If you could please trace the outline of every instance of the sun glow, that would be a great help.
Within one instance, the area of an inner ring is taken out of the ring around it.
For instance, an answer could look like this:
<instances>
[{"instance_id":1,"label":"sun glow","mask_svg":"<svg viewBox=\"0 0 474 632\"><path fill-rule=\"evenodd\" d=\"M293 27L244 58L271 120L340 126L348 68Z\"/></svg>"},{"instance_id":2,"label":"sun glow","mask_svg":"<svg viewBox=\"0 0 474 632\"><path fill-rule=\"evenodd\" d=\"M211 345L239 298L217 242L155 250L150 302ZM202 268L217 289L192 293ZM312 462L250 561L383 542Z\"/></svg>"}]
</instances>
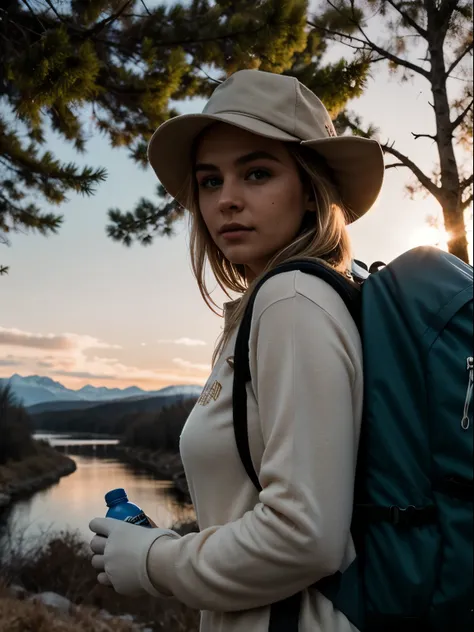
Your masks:
<instances>
[{"instance_id":1,"label":"sun glow","mask_svg":"<svg viewBox=\"0 0 474 632\"><path fill-rule=\"evenodd\" d=\"M424 245L437 247L448 252L448 244L450 237L450 233L444 228L442 216L436 211L436 214L432 214L428 216L426 224L418 227L409 236L409 244L411 248ZM468 244L469 261L473 263L473 208L472 205L466 209L464 214Z\"/></svg>"},{"instance_id":2,"label":"sun glow","mask_svg":"<svg viewBox=\"0 0 474 632\"><path fill-rule=\"evenodd\" d=\"M420 227L410 235L410 245L413 247L424 245L429 246L435 246L447 251L448 249L448 243L450 235L444 228L428 225Z\"/></svg>"}]
</instances>

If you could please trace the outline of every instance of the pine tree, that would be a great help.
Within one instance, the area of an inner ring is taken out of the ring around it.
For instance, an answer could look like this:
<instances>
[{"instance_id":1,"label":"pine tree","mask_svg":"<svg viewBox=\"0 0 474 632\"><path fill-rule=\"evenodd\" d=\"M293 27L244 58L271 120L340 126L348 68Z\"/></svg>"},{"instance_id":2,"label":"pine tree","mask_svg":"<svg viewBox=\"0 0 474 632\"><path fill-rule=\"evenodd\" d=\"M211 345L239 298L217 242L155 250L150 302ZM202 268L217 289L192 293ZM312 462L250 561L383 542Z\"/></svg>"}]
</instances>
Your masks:
<instances>
[{"instance_id":1,"label":"pine tree","mask_svg":"<svg viewBox=\"0 0 474 632\"><path fill-rule=\"evenodd\" d=\"M351 48L366 61L376 65L385 61L393 72L398 72L405 81L415 75L421 76L429 83L432 94L431 106L434 114L435 134L411 132L416 139L428 139L437 145L439 160L432 173L427 174L392 142L383 143L384 151L396 159L385 168L408 168L415 177L415 184L406 185L410 195L422 192L432 195L438 202L442 210L445 228L449 235L448 247L451 252L468 263L468 248L465 213L473 203L473 179L472 162L464 164L460 156L468 150L472 151L473 131L473 101L472 68L473 34L472 25L473 9L471 0L453 0L325 0L326 11L318 18L309 22L320 33ZM363 130L361 118L350 118L344 112L339 121L341 125L350 127L354 133L372 137L376 129ZM371 37L368 22L372 15L383 21L386 39Z\"/></svg>"},{"instance_id":2,"label":"pine tree","mask_svg":"<svg viewBox=\"0 0 474 632\"><path fill-rule=\"evenodd\" d=\"M63 164L47 149L48 126L80 152L86 152L90 123L108 139L112 147L126 147L132 160L142 166L146 166L146 149L150 136L159 124L178 113L170 105L170 101L209 96L216 84L208 75L211 69L227 75L240 68L258 68L282 73L291 66L293 56L305 50L307 43L306 20L307 0L192 0L185 4L149 4L144 0L3 0L0 11L0 240L7 244L8 233L17 230L56 233L61 224L61 215L51 209L65 201L71 192L90 196L107 175L104 168L79 167L72 163ZM174 212L163 216L164 226L170 228ZM0 274L8 269L0 266Z\"/></svg>"}]
</instances>

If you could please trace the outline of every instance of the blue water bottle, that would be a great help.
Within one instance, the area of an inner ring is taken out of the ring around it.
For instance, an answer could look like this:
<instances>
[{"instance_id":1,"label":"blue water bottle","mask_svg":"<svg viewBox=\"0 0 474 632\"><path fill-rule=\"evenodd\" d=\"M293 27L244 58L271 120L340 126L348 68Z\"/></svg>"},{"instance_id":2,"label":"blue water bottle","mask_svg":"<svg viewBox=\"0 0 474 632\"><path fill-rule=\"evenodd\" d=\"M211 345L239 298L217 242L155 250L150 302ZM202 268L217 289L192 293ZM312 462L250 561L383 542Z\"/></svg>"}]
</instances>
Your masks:
<instances>
[{"instance_id":1,"label":"blue water bottle","mask_svg":"<svg viewBox=\"0 0 474 632\"><path fill-rule=\"evenodd\" d=\"M152 526L143 510L135 504L129 501L125 489L119 488L110 491L105 495L105 499L108 509L106 517L120 520L139 526L151 528Z\"/></svg>"}]
</instances>

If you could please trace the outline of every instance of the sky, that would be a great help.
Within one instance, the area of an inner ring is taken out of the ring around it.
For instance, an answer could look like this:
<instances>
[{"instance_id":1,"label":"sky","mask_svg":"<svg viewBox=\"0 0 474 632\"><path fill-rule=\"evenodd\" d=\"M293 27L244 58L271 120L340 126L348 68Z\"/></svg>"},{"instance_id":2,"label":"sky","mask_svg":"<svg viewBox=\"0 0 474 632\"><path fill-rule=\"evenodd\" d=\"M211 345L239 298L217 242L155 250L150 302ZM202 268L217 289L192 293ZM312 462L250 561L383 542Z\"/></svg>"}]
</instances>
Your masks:
<instances>
[{"instance_id":1,"label":"sky","mask_svg":"<svg viewBox=\"0 0 474 632\"><path fill-rule=\"evenodd\" d=\"M47 238L36 235L12 234L10 248L0 246L0 264L10 266L9 274L0 278L0 377L35 374L48 376L75 390L86 384L123 388L134 384L151 391L172 384L204 384L209 372L213 346L221 330L222 320L204 304L191 271L188 251L187 224L184 220L176 226L175 236L157 238L151 247L136 245L128 248L108 238L105 231L108 208L131 210L140 197L153 196L157 181L151 169L141 170L127 156L126 150L111 149L106 141L90 125L86 156L78 156L73 149L51 134L49 147L62 160L107 167L109 176L92 198L73 196L61 208L65 220L59 234ZM383 65L378 63L364 96L349 103L349 109L380 128L380 141L395 140L397 149L408 155L427 172L431 172L437 156L434 144L428 139L413 140L412 132L430 134L434 133L434 118L429 102L431 95L428 82L420 77L403 84L399 75L390 75ZM439 215L439 206L433 198L411 200L404 191L411 174L407 169L389 169L386 174L383 190L372 210L349 228L356 257L370 263L376 260L389 261L415 245L444 241L444 236L426 224L427 215ZM177 104L181 113L200 112L205 104L201 99ZM344 51L335 46L329 51L328 59L336 59ZM215 298L221 304L226 300L222 292L216 290ZM375 21L372 28L377 31L379 25Z\"/></svg>"}]
</instances>

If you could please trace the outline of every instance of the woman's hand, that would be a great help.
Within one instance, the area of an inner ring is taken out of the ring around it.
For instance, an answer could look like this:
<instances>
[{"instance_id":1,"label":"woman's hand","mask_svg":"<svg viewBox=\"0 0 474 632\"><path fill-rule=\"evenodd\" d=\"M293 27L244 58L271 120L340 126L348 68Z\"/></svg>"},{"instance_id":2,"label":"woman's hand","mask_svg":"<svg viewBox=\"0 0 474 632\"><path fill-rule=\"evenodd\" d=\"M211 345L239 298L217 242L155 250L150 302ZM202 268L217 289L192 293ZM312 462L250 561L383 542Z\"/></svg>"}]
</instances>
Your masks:
<instances>
[{"instance_id":1,"label":"woman's hand","mask_svg":"<svg viewBox=\"0 0 474 632\"><path fill-rule=\"evenodd\" d=\"M96 534L92 539L90 545L93 554L92 565L98 572L98 582L104 585L112 586L117 593L129 596L134 596L146 593L155 595L159 594L150 582L147 571L147 561L148 553L153 543L162 536L173 537L180 537L174 531L158 528L145 528L122 521L110 518L94 518L88 527Z\"/></svg>"}]
</instances>

